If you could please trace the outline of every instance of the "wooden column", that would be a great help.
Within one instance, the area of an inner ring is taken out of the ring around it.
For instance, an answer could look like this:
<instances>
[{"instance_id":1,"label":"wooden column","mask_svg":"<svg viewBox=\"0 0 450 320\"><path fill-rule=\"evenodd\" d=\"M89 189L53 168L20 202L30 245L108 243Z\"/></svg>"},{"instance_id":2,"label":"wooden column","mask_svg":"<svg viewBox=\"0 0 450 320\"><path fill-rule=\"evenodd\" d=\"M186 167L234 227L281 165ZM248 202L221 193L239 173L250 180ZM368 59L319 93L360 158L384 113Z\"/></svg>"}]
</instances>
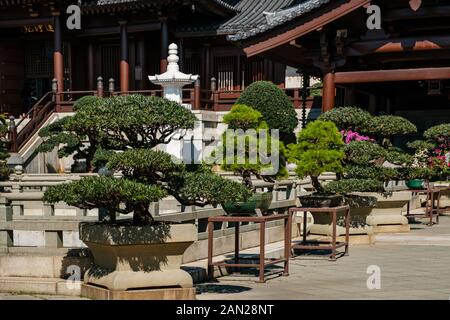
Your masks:
<instances>
[{"instance_id":1,"label":"wooden column","mask_svg":"<svg viewBox=\"0 0 450 320\"><path fill-rule=\"evenodd\" d=\"M145 40L140 38L137 44L137 48L139 63L141 70L141 78L139 82L139 86L138 86L140 90L144 90L145 88L146 74L146 63L145 44Z\"/></svg>"},{"instance_id":2,"label":"wooden column","mask_svg":"<svg viewBox=\"0 0 450 320\"><path fill-rule=\"evenodd\" d=\"M95 66L94 47L93 43L91 41L88 45L87 52L87 60L88 68L87 77L88 77L87 81L89 90L95 90L95 72L94 70Z\"/></svg>"},{"instance_id":3,"label":"wooden column","mask_svg":"<svg viewBox=\"0 0 450 320\"><path fill-rule=\"evenodd\" d=\"M57 81L57 92L64 92L64 67L63 63L62 44L60 17L58 14L53 17L54 33L54 51L53 55L54 65L54 77ZM57 95L57 100L61 96Z\"/></svg>"},{"instance_id":4,"label":"wooden column","mask_svg":"<svg viewBox=\"0 0 450 320\"><path fill-rule=\"evenodd\" d=\"M322 112L326 112L334 108L335 100L335 77L334 72L330 71L326 73L325 74L323 78L323 86L322 107Z\"/></svg>"},{"instance_id":5,"label":"wooden column","mask_svg":"<svg viewBox=\"0 0 450 320\"><path fill-rule=\"evenodd\" d=\"M125 21L120 22L120 38L121 50L120 73L120 91L124 92L129 90L129 73L128 50L128 42L127 29L127 25Z\"/></svg>"},{"instance_id":6,"label":"wooden column","mask_svg":"<svg viewBox=\"0 0 450 320\"><path fill-rule=\"evenodd\" d=\"M161 19L160 17L161 25L161 43L160 64L160 72L162 73L166 72L167 68L167 58L168 54L169 38L169 34L167 17L162 17Z\"/></svg>"}]
</instances>

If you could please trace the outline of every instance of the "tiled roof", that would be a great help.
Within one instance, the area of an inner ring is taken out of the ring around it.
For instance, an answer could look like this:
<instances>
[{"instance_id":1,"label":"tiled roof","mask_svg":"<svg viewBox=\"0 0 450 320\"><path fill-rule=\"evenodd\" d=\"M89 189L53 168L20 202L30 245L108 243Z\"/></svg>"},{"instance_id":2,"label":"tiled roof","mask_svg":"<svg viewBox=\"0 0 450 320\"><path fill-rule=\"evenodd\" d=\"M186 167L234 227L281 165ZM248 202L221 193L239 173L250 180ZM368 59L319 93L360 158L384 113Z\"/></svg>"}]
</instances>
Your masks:
<instances>
[{"instance_id":1,"label":"tiled roof","mask_svg":"<svg viewBox=\"0 0 450 320\"><path fill-rule=\"evenodd\" d=\"M277 9L274 10L269 8L264 10L264 12L258 11L259 15L252 15L251 12L248 16L249 23L247 26L243 23L239 31L227 37L229 41L238 41L246 39L276 27L303 15L320 7L325 4L329 3L331 0L296 0L288 2L295 2L295 4ZM265 2L272 2L269 0L254 1L248 0L248 2L252 2L255 10L259 3L261 5ZM253 19L259 22L256 24L252 22ZM226 22L228 23L234 19L234 18ZM279 2L285 2L284 0L280 0ZM245 22L247 19L245 19L241 22Z\"/></svg>"},{"instance_id":2,"label":"tiled roof","mask_svg":"<svg viewBox=\"0 0 450 320\"><path fill-rule=\"evenodd\" d=\"M290 5L294 0L241 0L235 4L235 8L240 12L237 15L220 25L217 31L222 34L228 34L240 31L244 29L246 30L254 28L266 22L265 19L264 12L273 12Z\"/></svg>"}]
</instances>

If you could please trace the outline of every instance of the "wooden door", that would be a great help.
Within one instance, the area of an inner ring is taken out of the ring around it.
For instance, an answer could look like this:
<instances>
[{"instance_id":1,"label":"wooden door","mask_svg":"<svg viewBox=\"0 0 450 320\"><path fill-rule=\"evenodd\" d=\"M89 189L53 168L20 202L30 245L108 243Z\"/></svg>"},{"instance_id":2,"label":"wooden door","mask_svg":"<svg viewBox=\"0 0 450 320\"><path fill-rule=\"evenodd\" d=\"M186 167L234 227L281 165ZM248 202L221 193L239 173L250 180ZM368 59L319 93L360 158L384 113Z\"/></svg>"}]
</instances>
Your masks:
<instances>
[{"instance_id":1,"label":"wooden door","mask_svg":"<svg viewBox=\"0 0 450 320\"><path fill-rule=\"evenodd\" d=\"M23 97L24 81L24 50L18 44L2 42L4 43L0 43L0 112L5 112L16 116L20 114L24 111Z\"/></svg>"}]
</instances>

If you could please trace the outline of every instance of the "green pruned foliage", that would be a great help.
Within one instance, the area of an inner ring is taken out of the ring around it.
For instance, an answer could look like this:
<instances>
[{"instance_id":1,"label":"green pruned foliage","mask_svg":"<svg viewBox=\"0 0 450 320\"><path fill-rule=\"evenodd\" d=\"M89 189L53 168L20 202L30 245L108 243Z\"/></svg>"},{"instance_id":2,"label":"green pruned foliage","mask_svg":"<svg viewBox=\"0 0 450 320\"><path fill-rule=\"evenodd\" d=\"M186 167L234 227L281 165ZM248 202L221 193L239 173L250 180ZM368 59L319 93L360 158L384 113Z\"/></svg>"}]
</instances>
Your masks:
<instances>
[{"instance_id":1,"label":"green pruned foliage","mask_svg":"<svg viewBox=\"0 0 450 320\"><path fill-rule=\"evenodd\" d=\"M342 164L345 154L343 149L344 144L335 124L329 121L323 121L320 120L309 123L299 134L297 144L288 145L288 159L297 164L296 173L299 177L303 177L310 176L314 187L318 193L325 191L319 182L318 177L325 172L333 172L340 173L344 170Z\"/></svg>"},{"instance_id":2,"label":"green pruned foliage","mask_svg":"<svg viewBox=\"0 0 450 320\"><path fill-rule=\"evenodd\" d=\"M45 193L43 198L45 202L52 203L63 201L70 205L85 209L102 208L107 208L111 215L114 215L116 211L125 214L134 211L139 211L146 207L151 203L159 200L166 196L166 191L158 186L143 184L132 180L101 176L102 177L87 177L75 182L67 183L50 187ZM152 217L148 215L145 217Z\"/></svg>"},{"instance_id":3,"label":"green pruned foliage","mask_svg":"<svg viewBox=\"0 0 450 320\"><path fill-rule=\"evenodd\" d=\"M288 96L279 88L271 82L263 81L257 81L247 87L236 102L238 105L243 104L251 107L261 112L270 129L278 129L283 134L291 134L297 126L298 124L297 116L293 105Z\"/></svg>"},{"instance_id":4,"label":"green pruned foliage","mask_svg":"<svg viewBox=\"0 0 450 320\"><path fill-rule=\"evenodd\" d=\"M339 130L351 130L356 131L360 133L371 133L372 121L373 117L369 112L357 107L349 107L341 107L335 108L329 111L322 114L318 119L320 120L333 122L337 126Z\"/></svg>"},{"instance_id":5,"label":"green pruned foliage","mask_svg":"<svg viewBox=\"0 0 450 320\"><path fill-rule=\"evenodd\" d=\"M377 179L346 179L340 180L332 181L325 185L325 191L329 193L338 194L348 194L354 192L384 192L383 186L383 182Z\"/></svg>"},{"instance_id":6,"label":"green pruned foliage","mask_svg":"<svg viewBox=\"0 0 450 320\"><path fill-rule=\"evenodd\" d=\"M370 141L353 141L348 144L344 148L346 155L346 162L355 164L360 165L381 165L385 160L387 156L387 150L377 144Z\"/></svg>"},{"instance_id":7,"label":"green pruned foliage","mask_svg":"<svg viewBox=\"0 0 450 320\"><path fill-rule=\"evenodd\" d=\"M435 126L434 126L430 128L424 132L424 137L430 141L431 142L439 143L443 143L447 145L450 145L450 123L446 124L443 124Z\"/></svg>"},{"instance_id":8,"label":"green pruned foliage","mask_svg":"<svg viewBox=\"0 0 450 320\"><path fill-rule=\"evenodd\" d=\"M246 105L234 105L231 110L224 118L224 122L228 125L231 130L227 130L222 136L222 141L218 148L213 153L214 159L220 157L220 161L215 161L220 163L223 170L231 171L243 178L243 182L249 189L253 188L251 177L253 175L260 179L267 181L273 182L275 178L287 177L285 148L283 143L277 139L273 139L270 131L260 112ZM230 157L230 148L232 152Z\"/></svg>"},{"instance_id":9,"label":"green pruned foliage","mask_svg":"<svg viewBox=\"0 0 450 320\"><path fill-rule=\"evenodd\" d=\"M377 134L379 137L383 138L382 145L385 147L390 147L392 144L392 137L398 135L405 135L417 132L417 127L412 123L408 120L404 118L399 116L389 115L383 115L381 116L373 117L372 122L372 132Z\"/></svg>"}]
</instances>

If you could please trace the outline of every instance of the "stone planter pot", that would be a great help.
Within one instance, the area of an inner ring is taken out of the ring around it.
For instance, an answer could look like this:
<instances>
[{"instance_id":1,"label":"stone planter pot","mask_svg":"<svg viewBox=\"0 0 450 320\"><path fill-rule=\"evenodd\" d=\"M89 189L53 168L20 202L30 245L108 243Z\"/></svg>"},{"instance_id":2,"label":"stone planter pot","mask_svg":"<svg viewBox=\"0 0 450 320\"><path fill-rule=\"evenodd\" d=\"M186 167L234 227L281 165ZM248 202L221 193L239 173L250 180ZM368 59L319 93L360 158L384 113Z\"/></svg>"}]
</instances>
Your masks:
<instances>
[{"instance_id":1,"label":"stone planter pot","mask_svg":"<svg viewBox=\"0 0 450 320\"><path fill-rule=\"evenodd\" d=\"M365 196L372 196L377 198L377 205L372 209L370 214L367 218L367 223L374 227L374 233L408 232L410 231L408 220L406 217L406 208L407 204L412 198L411 192L405 191L399 191L388 194L372 193L355 193L353 194Z\"/></svg>"},{"instance_id":2,"label":"stone planter pot","mask_svg":"<svg viewBox=\"0 0 450 320\"><path fill-rule=\"evenodd\" d=\"M332 207L336 207L341 205L343 201L343 197L338 195L325 196L313 194L309 195L303 195L299 196L300 203L302 207L317 208Z\"/></svg>"},{"instance_id":3,"label":"stone planter pot","mask_svg":"<svg viewBox=\"0 0 450 320\"><path fill-rule=\"evenodd\" d=\"M273 192L266 192L264 193L254 193L247 202L230 203L226 203L222 205L225 212L229 215L240 215L244 216L255 215L257 210L260 210L262 214L265 214L268 210L272 202L273 198Z\"/></svg>"},{"instance_id":4,"label":"stone planter pot","mask_svg":"<svg viewBox=\"0 0 450 320\"><path fill-rule=\"evenodd\" d=\"M91 284L115 291L121 291L133 289L145 289L171 287L176 288L190 288L194 285L191 276L185 271L180 269L184 252L197 238L197 231L194 224L165 224L138 226L132 225L110 225L98 223L80 223L80 238L88 247L91 251L94 259L94 266L87 271L84 277L85 284Z\"/></svg>"},{"instance_id":5,"label":"stone planter pot","mask_svg":"<svg viewBox=\"0 0 450 320\"><path fill-rule=\"evenodd\" d=\"M366 221L376 203L376 199L371 197L349 196L345 196L345 203L349 205L351 209L350 212L351 221L349 233L350 233L350 242L353 243L370 244L374 242L373 235L373 226L368 225ZM311 213L314 219L314 224L310 227L310 232L313 234L332 236L332 219L331 215ZM346 231L345 228L345 218L343 213L340 213L337 217L337 236L344 236Z\"/></svg>"}]
</instances>

